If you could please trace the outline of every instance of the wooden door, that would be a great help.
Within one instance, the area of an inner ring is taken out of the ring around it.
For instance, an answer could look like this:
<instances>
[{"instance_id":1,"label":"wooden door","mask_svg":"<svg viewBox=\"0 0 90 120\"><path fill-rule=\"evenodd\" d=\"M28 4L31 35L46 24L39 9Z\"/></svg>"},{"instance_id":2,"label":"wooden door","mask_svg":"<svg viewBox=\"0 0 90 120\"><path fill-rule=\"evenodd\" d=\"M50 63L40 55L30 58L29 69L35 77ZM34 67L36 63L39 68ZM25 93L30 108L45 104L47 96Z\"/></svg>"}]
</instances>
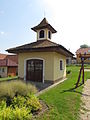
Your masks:
<instances>
[{"instance_id":1,"label":"wooden door","mask_svg":"<svg viewBox=\"0 0 90 120\"><path fill-rule=\"evenodd\" d=\"M26 79L32 81L42 82L43 80L43 60L35 59L30 59L32 60L27 60L27 63L26 67L27 65L26 70Z\"/></svg>"}]
</instances>

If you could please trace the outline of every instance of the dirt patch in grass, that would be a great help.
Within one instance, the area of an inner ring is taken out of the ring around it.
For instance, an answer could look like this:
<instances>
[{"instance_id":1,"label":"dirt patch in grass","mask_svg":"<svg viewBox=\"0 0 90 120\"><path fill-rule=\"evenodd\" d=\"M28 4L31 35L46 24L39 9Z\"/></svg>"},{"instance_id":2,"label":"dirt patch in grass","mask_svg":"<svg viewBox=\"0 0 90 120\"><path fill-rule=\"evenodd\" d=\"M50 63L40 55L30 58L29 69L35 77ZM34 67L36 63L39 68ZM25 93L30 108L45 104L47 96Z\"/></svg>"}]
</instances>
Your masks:
<instances>
[{"instance_id":1,"label":"dirt patch in grass","mask_svg":"<svg viewBox=\"0 0 90 120\"><path fill-rule=\"evenodd\" d=\"M37 111L33 113L33 119L40 117L42 115L47 111L48 111L49 107L44 101L40 100L40 104L42 105L42 110Z\"/></svg>"}]
</instances>

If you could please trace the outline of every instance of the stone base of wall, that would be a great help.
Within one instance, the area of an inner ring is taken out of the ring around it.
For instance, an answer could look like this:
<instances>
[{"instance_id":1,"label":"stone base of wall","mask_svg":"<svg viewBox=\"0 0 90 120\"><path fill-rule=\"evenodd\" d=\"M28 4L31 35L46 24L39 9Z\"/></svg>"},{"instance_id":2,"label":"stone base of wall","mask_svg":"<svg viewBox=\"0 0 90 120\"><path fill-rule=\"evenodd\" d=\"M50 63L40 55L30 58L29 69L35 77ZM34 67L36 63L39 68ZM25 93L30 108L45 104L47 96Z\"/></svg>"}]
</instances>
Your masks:
<instances>
[{"instance_id":1,"label":"stone base of wall","mask_svg":"<svg viewBox=\"0 0 90 120\"><path fill-rule=\"evenodd\" d=\"M49 83L53 84L58 82L61 81L61 80L66 78L67 77L63 77L58 79L57 79L53 81L51 80L44 80L45 83Z\"/></svg>"},{"instance_id":2,"label":"stone base of wall","mask_svg":"<svg viewBox=\"0 0 90 120\"><path fill-rule=\"evenodd\" d=\"M19 80L24 80L24 78L18 77Z\"/></svg>"},{"instance_id":3,"label":"stone base of wall","mask_svg":"<svg viewBox=\"0 0 90 120\"><path fill-rule=\"evenodd\" d=\"M48 84L49 83L49 84L54 84L62 80L62 79L65 79L66 77L64 77L54 80L53 82L52 80L44 80L44 83ZM20 79L20 80L24 80L24 78L18 77L18 79ZM30 82L34 82L34 81L30 81ZM26 82L29 82L29 81L26 81ZM42 83L41 81L40 83ZM36 82L36 81L35 82ZM39 82L38 82L39 83Z\"/></svg>"}]
</instances>

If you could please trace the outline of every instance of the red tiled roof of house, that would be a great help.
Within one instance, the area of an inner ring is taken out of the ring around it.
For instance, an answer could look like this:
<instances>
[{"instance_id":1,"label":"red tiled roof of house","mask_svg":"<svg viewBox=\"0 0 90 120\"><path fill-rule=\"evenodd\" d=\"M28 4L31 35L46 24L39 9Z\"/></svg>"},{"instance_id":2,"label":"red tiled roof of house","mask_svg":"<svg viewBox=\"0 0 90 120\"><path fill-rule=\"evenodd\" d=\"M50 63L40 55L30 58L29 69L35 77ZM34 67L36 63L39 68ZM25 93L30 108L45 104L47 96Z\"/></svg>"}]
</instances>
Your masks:
<instances>
[{"instance_id":1,"label":"red tiled roof of house","mask_svg":"<svg viewBox=\"0 0 90 120\"><path fill-rule=\"evenodd\" d=\"M90 54L90 47L88 48L79 48L76 52L76 54Z\"/></svg>"},{"instance_id":2,"label":"red tiled roof of house","mask_svg":"<svg viewBox=\"0 0 90 120\"><path fill-rule=\"evenodd\" d=\"M5 66L7 66L7 62L6 59L0 59L0 67Z\"/></svg>"},{"instance_id":3,"label":"red tiled roof of house","mask_svg":"<svg viewBox=\"0 0 90 120\"><path fill-rule=\"evenodd\" d=\"M7 55L7 57L6 58L13 61L18 64L18 56L16 55Z\"/></svg>"},{"instance_id":4,"label":"red tiled roof of house","mask_svg":"<svg viewBox=\"0 0 90 120\"><path fill-rule=\"evenodd\" d=\"M1 54L0 52L0 59L5 59L7 55L5 54Z\"/></svg>"},{"instance_id":5,"label":"red tiled roof of house","mask_svg":"<svg viewBox=\"0 0 90 120\"><path fill-rule=\"evenodd\" d=\"M9 59L8 58L7 65L8 66L17 66L19 65L15 62Z\"/></svg>"},{"instance_id":6,"label":"red tiled roof of house","mask_svg":"<svg viewBox=\"0 0 90 120\"><path fill-rule=\"evenodd\" d=\"M0 66L18 66L18 56L16 55L12 55L0 54Z\"/></svg>"},{"instance_id":7,"label":"red tiled roof of house","mask_svg":"<svg viewBox=\"0 0 90 120\"><path fill-rule=\"evenodd\" d=\"M0 63L0 67L10 66L8 67L13 66L11 67L15 66L14 67L19 65L13 61L9 59L6 59L2 60L1 58Z\"/></svg>"}]
</instances>

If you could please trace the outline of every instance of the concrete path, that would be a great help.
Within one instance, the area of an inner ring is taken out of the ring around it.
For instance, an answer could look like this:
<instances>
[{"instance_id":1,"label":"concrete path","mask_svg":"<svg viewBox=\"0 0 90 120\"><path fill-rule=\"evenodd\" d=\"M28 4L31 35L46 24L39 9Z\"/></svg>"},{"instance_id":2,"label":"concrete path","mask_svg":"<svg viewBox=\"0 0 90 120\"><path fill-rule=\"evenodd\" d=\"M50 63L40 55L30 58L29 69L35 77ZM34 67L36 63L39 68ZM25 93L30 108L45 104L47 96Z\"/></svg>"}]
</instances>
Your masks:
<instances>
[{"instance_id":1,"label":"concrete path","mask_svg":"<svg viewBox=\"0 0 90 120\"><path fill-rule=\"evenodd\" d=\"M90 72L90 69L83 69L86 71Z\"/></svg>"},{"instance_id":2,"label":"concrete path","mask_svg":"<svg viewBox=\"0 0 90 120\"><path fill-rule=\"evenodd\" d=\"M81 99L83 103L81 108L81 112L80 116L81 120L90 120L90 79L88 79L85 84L83 89L82 98Z\"/></svg>"}]
</instances>

